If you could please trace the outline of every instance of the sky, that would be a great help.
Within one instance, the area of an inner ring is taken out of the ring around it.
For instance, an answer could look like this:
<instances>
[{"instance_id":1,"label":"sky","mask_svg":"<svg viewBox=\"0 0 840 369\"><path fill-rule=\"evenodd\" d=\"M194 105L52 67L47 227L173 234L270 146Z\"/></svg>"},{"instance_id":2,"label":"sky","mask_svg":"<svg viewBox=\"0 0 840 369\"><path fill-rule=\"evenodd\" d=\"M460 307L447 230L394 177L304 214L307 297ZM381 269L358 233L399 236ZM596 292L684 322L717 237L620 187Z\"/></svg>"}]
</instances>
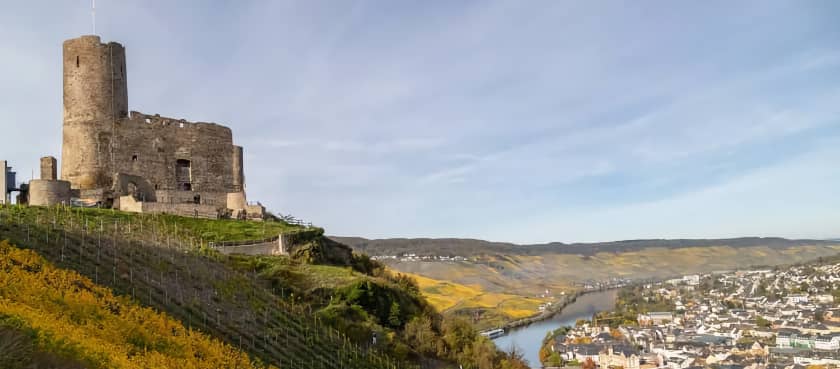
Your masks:
<instances>
[{"instance_id":1,"label":"sky","mask_svg":"<svg viewBox=\"0 0 840 369\"><path fill-rule=\"evenodd\" d=\"M126 47L130 109L152 114L225 124L233 129L235 143L244 147L248 199L266 205L272 212L291 215L325 227L328 234L374 238L401 237L465 237L522 243L600 241L648 238L710 238L748 236L840 238L840 4L835 1L494 1L228 1L100 0L96 2L96 33L106 41L118 41ZM89 0L3 1L0 17L0 158L8 161L27 180L43 155L60 156L62 111L61 42L93 31Z\"/></svg>"}]
</instances>

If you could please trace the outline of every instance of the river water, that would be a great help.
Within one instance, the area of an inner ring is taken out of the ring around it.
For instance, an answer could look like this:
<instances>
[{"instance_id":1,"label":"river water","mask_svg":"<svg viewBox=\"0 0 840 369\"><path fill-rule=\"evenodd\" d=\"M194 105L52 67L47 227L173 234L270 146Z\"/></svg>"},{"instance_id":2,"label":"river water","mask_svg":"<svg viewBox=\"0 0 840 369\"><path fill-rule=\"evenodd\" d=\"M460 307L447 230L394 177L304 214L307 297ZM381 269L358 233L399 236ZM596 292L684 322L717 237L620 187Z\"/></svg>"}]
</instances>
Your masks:
<instances>
[{"instance_id":1,"label":"river water","mask_svg":"<svg viewBox=\"0 0 840 369\"><path fill-rule=\"evenodd\" d=\"M507 352L514 345L521 350L532 368L541 368L538 356L542 341L547 332L563 326L573 326L578 319L591 319L595 312L613 310L617 294L617 290L611 290L589 293L579 297L576 301L564 308L562 312L549 319L534 323L530 325L510 330L507 334L494 340L497 347Z\"/></svg>"}]
</instances>

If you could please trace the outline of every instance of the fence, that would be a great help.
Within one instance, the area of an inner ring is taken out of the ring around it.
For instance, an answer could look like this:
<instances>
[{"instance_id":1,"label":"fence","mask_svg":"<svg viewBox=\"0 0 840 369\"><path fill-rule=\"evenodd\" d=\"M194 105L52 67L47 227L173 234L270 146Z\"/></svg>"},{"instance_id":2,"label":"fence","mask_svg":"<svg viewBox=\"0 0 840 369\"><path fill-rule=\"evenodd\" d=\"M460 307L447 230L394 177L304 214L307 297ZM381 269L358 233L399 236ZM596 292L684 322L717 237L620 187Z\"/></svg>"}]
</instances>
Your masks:
<instances>
[{"instance_id":1,"label":"fence","mask_svg":"<svg viewBox=\"0 0 840 369\"><path fill-rule=\"evenodd\" d=\"M20 247L33 249L59 267L72 269L105 286L142 304L170 314L191 329L196 329L221 339L268 363L282 368L309 369L418 368L414 365L394 360L375 349L357 344L340 332L321 322L308 306L297 304L260 281L255 272L233 270L214 258L201 256L201 249L210 244L160 217L153 215L138 215L132 216L104 211L91 212L69 207L38 208L0 205L0 238L9 239Z\"/></svg>"}]
</instances>

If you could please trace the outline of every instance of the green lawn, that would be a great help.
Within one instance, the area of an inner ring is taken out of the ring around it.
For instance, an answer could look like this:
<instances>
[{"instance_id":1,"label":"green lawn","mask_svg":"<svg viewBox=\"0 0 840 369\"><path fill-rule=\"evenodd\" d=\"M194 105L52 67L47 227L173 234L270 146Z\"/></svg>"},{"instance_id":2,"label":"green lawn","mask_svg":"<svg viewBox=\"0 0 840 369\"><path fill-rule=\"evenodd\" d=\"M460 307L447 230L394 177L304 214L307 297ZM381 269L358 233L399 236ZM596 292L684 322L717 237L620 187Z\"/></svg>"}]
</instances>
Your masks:
<instances>
[{"instance_id":1,"label":"green lawn","mask_svg":"<svg viewBox=\"0 0 840 369\"><path fill-rule=\"evenodd\" d=\"M296 225L292 225L282 221L267 221L261 222L226 219L207 219L186 217L163 214L142 214L125 212L109 209L54 207L44 207L10 206L2 206L3 212L2 216L33 220L37 219L46 220L55 219L59 222L67 221L69 214L77 221L82 218L91 230L100 227L106 228L116 222L122 227L130 223L135 231L156 229L162 232L179 234L200 239L206 242L239 241L258 240L273 237L279 234L299 231L306 228Z\"/></svg>"}]
</instances>

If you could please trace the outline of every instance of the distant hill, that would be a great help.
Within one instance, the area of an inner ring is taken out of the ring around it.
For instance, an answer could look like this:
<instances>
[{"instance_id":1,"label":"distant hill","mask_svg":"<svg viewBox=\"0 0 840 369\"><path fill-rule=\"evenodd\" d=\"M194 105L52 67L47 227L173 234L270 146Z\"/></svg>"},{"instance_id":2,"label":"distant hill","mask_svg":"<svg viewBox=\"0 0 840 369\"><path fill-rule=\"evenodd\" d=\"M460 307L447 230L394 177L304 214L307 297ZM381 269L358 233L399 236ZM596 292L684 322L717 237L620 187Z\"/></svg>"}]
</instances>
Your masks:
<instances>
[{"instance_id":1,"label":"distant hill","mask_svg":"<svg viewBox=\"0 0 840 369\"><path fill-rule=\"evenodd\" d=\"M525 245L469 239L390 239L372 240L350 237L330 237L368 255L393 256L412 254L419 256L462 256L468 260L437 259L387 258L383 260L391 269L418 277L424 294L448 314L472 314L479 309L485 314L481 324L495 324L500 320L513 320L519 312L535 311L533 307L548 291L553 294L575 291L584 286L617 278L638 279L664 279L690 274L729 270L769 267L794 263L807 263L818 259L840 255L840 242L823 240L791 240L780 238L749 237L725 239L658 239L568 244L559 242Z\"/></svg>"},{"instance_id":2,"label":"distant hill","mask_svg":"<svg viewBox=\"0 0 840 369\"><path fill-rule=\"evenodd\" d=\"M736 248L744 248L761 246L773 249L821 245L827 246L840 245L839 240L796 240L768 237L749 237L722 239L661 239L631 240L591 243L573 243L569 244L558 242L522 245L510 243L486 241L475 239L441 238L440 239L424 238L407 239L403 238L381 239L368 239L357 237L349 237L329 236L334 240L348 245L355 249L370 255L399 255L412 253L419 256L434 255L467 257L493 254L535 256L558 254L569 254L589 256L604 252L611 253L638 251L649 248L663 248L670 249L721 246Z\"/></svg>"}]
</instances>

